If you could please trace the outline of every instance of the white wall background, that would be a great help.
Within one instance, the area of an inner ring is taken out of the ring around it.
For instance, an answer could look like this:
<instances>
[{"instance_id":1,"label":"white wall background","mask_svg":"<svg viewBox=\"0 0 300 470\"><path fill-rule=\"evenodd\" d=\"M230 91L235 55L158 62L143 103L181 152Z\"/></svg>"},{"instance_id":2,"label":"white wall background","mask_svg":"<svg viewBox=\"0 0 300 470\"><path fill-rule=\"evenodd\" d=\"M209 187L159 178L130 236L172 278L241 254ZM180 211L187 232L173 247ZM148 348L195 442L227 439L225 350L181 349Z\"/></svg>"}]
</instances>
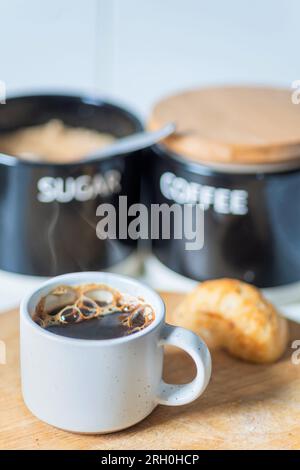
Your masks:
<instances>
[{"instance_id":1,"label":"white wall background","mask_svg":"<svg viewBox=\"0 0 300 470\"><path fill-rule=\"evenodd\" d=\"M300 2L296 0L254 0L250 2L235 0L48 0L0 0L0 79L6 82L8 92L50 88L95 92L117 98L130 104L139 111L146 114L154 101L162 95L184 87L231 82L252 82L288 85L294 80L300 78L298 47L300 40Z\"/></svg>"}]
</instances>

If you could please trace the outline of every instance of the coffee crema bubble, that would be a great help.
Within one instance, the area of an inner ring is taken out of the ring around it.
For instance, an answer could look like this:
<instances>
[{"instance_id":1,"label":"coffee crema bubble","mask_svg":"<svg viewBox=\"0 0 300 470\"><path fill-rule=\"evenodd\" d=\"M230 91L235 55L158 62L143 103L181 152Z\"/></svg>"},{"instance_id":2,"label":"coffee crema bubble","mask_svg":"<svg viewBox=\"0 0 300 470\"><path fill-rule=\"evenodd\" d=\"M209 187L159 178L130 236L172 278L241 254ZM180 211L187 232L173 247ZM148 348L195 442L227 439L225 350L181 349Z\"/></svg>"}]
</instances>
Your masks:
<instances>
[{"instance_id":1,"label":"coffee crema bubble","mask_svg":"<svg viewBox=\"0 0 300 470\"><path fill-rule=\"evenodd\" d=\"M153 307L145 302L143 298L123 293L105 284L83 284L75 287L64 285L57 286L39 301L34 312L33 319L39 326L58 335L81 339L111 339L129 335L144 329L153 322L155 315Z\"/></svg>"}]
</instances>

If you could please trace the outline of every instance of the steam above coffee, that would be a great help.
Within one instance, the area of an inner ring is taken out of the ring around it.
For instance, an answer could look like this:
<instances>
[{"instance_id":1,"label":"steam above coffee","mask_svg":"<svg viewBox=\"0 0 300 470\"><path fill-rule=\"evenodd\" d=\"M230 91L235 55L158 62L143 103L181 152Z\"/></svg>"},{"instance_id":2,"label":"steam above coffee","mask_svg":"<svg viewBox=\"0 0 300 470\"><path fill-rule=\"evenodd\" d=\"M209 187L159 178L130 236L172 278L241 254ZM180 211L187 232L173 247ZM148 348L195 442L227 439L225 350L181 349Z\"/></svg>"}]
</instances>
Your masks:
<instances>
[{"instance_id":1,"label":"steam above coffee","mask_svg":"<svg viewBox=\"0 0 300 470\"><path fill-rule=\"evenodd\" d=\"M100 284L83 284L75 287L63 285L59 286L40 299L33 316L33 320L41 327L51 332L62 336L80 339L91 339L95 340L116 338L126 336L142 330L152 323L155 317L154 309L141 298L122 293L108 285Z\"/></svg>"}]
</instances>

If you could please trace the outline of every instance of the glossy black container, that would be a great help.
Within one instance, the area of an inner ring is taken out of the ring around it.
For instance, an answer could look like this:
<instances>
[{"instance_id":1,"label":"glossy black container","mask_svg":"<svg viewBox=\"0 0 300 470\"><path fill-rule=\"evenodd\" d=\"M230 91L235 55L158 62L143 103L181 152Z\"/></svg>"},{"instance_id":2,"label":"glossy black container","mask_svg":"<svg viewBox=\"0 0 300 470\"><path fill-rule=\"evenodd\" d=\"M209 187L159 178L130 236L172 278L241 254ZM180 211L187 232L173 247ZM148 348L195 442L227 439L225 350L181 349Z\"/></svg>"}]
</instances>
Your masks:
<instances>
[{"instance_id":1,"label":"glossy black container","mask_svg":"<svg viewBox=\"0 0 300 470\"><path fill-rule=\"evenodd\" d=\"M253 283L260 287L272 287L286 285L300 280L300 169L280 171L276 169L266 172L259 171L246 174L212 169L200 164L191 162L178 155L174 154L162 147L155 146L149 159L152 183L149 187L151 202L157 204L166 203L170 205L176 202L205 203L204 224L204 247L198 251L186 251L185 244L187 240L164 239L153 240L152 247L154 254L165 266L182 275L198 281L222 277L233 277Z\"/></svg>"},{"instance_id":2,"label":"glossy black container","mask_svg":"<svg viewBox=\"0 0 300 470\"><path fill-rule=\"evenodd\" d=\"M23 274L47 276L52 276L72 271L108 269L124 260L136 250L136 242L128 240L99 240L96 235L96 226L100 219L96 215L96 209L100 203L113 203L118 210L118 197L125 194L128 198L128 205L140 201L140 154L137 152L130 155L121 155L96 162L90 162L66 164L55 164L28 162L0 153L0 269ZM109 133L117 137L130 135L143 129L139 120L125 109L93 98L58 95L20 96L8 99L5 105L0 105L0 134L16 130L23 127L42 124L54 118L60 119L68 126L83 127Z\"/></svg>"}]
</instances>

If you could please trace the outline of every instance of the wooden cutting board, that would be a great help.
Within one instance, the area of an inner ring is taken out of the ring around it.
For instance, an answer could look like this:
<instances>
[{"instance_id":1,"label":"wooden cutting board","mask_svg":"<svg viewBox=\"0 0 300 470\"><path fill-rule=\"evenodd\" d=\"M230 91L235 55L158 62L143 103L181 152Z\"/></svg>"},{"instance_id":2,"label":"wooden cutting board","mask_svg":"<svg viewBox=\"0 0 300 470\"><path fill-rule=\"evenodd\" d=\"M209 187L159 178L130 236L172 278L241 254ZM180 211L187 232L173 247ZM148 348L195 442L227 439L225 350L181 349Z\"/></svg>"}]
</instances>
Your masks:
<instances>
[{"instance_id":1,"label":"wooden cutting board","mask_svg":"<svg viewBox=\"0 0 300 470\"><path fill-rule=\"evenodd\" d=\"M203 396L193 403L182 407L159 406L147 419L131 428L114 434L85 436L61 431L39 421L26 409L21 396L19 371L18 324L18 311L13 311L0 316L0 340L5 341L7 350L7 365L0 365L0 449L103 449L107 450L120 449L252 449L300 449L300 365L296 366L291 363L291 355L293 351L290 347L282 360L273 365L252 365L234 359L219 351L212 351L213 363L213 372L211 381ZM168 349L165 362L165 379L171 382L182 383L191 379L195 371L192 362L185 353L175 349ZM176 294L162 294L167 306L169 323L172 322L172 310L182 297ZM291 343L293 339L300 339L300 325L291 323Z\"/></svg>"}]
</instances>

